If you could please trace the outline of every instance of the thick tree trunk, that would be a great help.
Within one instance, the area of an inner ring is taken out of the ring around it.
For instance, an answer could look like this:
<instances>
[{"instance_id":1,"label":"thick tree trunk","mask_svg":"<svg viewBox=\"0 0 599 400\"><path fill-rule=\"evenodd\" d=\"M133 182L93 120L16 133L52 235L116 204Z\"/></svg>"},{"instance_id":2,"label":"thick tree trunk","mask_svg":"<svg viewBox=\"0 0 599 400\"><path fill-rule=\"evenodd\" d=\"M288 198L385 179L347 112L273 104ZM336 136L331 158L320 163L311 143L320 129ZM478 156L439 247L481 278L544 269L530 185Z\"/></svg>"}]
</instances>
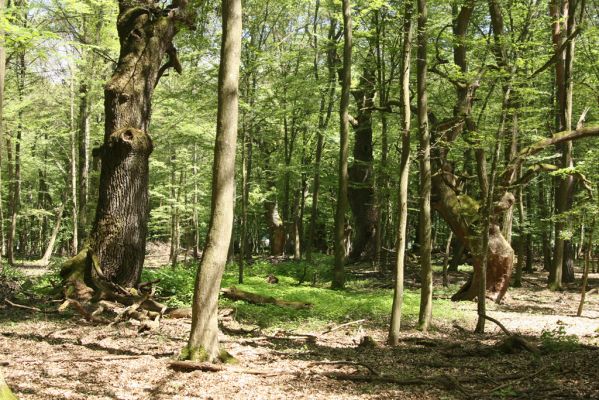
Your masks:
<instances>
[{"instance_id":1,"label":"thick tree trunk","mask_svg":"<svg viewBox=\"0 0 599 400\"><path fill-rule=\"evenodd\" d=\"M473 224L476 220L479 206L473 199L465 195L458 196L446 183L442 175L438 174L432 178L433 190L435 197L433 205L450 227L456 236L474 255L474 273L470 280L451 298L455 301L466 300L472 300L477 297L478 286L481 276L481 258L474 249L481 248L482 244L480 234L475 231ZM489 235L486 289L494 296L496 301L501 301L507 290L512 271L514 251L502 235L498 226L493 224L489 228ZM513 195L507 200L513 204Z\"/></svg>"},{"instance_id":2,"label":"thick tree trunk","mask_svg":"<svg viewBox=\"0 0 599 400\"><path fill-rule=\"evenodd\" d=\"M278 211L278 205L276 201L270 201L265 203L265 215L270 231L270 254L273 256L282 256L285 251L286 235L284 221L282 220Z\"/></svg>"},{"instance_id":3,"label":"thick tree trunk","mask_svg":"<svg viewBox=\"0 0 599 400\"><path fill-rule=\"evenodd\" d=\"M351 83L352 47L352 22L350 0L342 0L344 35L343 67L342 76L342 90L340 104L340 143L338 173L338 183L337 202L335 220L335 261L333 271L332 289L343 289L345 282L344 266L347 250L345 236L346 231L345 214L347 207L348 185L349 121L349 107Z\"/></svg>"},{"instance_id":4,"label":"thick tree trunk","mask_svg":"<svg viewBox=\"0 0 599 400\"><path fill-rule=\"evenodd\" d=\"M214 155L211 217L207 242L196 280L193 304L191 333L184 357L196 361L214 361L224 356L219 350L218 339L218 297L222 275L224 271L233 223L234 201L234 179L238 114L238 89L241 43L242 23L241 0L222 0L222 25L221 60L219 70L219 81L217 131Z\"/></svg>"},{"instance_id":5,"label":"thick tree trunk","mask_svg":"<svg viewBox=\"0 0 599 400\"><path fill-rule=\"evenodd\" d=\"M550 7L551 16L553 20L552 37L554 48L557 58L555 65L557 112L556 127L558 131L570 130L572 125L572 71L574 56L574 39L570 40L567 45L563 48L566 38L573 33L575 22L574 14L577 2L566 0L553 0ZM571 201L573 193L573 177L569 175L560 179L555 196L555 213L558 218L555 225L555 240L552 269L550 276L549 287L554 290L560 290L564 281L563 271L569 272L569 266L573 261L573 253L570 242L561 235L568 225L559 215L566 212L571 208ZM574 167L573 156L573 147L572 142L567 142L560 145L560 150L562 154L561 163L561 168L570 168ZM573 276L567 276L571 280Z\"/></svg>"},{"instance_id":6,"label":"thick tree trunk","mask_svg":"<svg viewBox=\"0 0 599 400\"><path fill-rule=\"evenodd\" d=\"M180 67L172 41L184 12L185 2L176 2L177 7L170 10L161 8L158 3L138 0L134 1L120 0L117 24L121 48L118 64L111 78L105 87L105 125L104 144L96 151L102 161L99 195L95 219L90 236L90 252L92 257L96 257L106 280L128 287L134 286L139 280L144 260L149 209L148 194L148 160L153 147L148 133L151 110L151 98L155 87L166 68L172 67L180 72ZM169 61L161 67L163 60L168 54Z\"/></svg>"},{"instance_id":7,"label":"thick tree trunk","mask_svg":"<svg viewBox=\"0 0 599 400\"><path fill-rule=\"evenodd\" d=\"M349 258L353 261L361 259L373 262L376 252L376 238L378 227L378 208L374 188L372 111L375 93L374 83L375 79L374 74L370 69L366 68L362 75L358 89L352 92L357 106L357 114L356 121L353 125L355 137L353 152L354 160L348 171L349 175L348 192L349 203L354 219L354 229L355 237Z\"/></svg>"}]
</instances>

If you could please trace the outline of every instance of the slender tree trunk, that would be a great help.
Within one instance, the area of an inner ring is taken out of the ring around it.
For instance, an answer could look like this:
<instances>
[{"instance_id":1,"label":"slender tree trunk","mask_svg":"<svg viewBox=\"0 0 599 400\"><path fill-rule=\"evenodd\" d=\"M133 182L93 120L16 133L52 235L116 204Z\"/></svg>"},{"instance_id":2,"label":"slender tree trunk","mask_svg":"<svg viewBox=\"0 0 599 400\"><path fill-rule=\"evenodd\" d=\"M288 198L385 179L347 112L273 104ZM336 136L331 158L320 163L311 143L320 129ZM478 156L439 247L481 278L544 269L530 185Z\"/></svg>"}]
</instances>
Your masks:
<instances>
[{"instance_id":1,"label":"slender tree trunk","mask_svg":"<svg viewBox=\"0 0 599 400\"><path fill-rule=\"evenodd\" d=\"M577 312L577 317L582 315L585 299L587 289L589 269L590 269L590 264L592 261L592 257L593 239L595 226L596 222L596 218L593 218L588 236L587 241L586 247L584 251L584 266L582 282L580 303Z\"/></svg>"},{"instance_id":2,"label":"slender tree trunk","mask_svg":"<svg viewBox=\"0 0 599 400\"><path fill-rule=\"evenodd\" d=\"M428 118L427 83L427 5L426 0L417 0L418 16L418 32L417 39L418 43L417 76L417 88L419 135L420 181L420 255L421 277L421 294L419 318L418 325L421 330L428 331L432 318L432 305L433 283L431 256L432 247L431 228L431 185L430 134Z\"/></svg>"},{"instance_id":3,"label":"slender tree trunk","mask_svg":"<svg viewBox=\"0 0 599 400\"><path fill-rule=\"evenodd\" d=\"M343 69L341 101L340 102L340 146L338 172L338 186L337 201L335 221L335 262L333 272L332 288L336 289L343 289L345 282L344 265L346 256L345 235L345 213L347 208L348 184L349 120L349 107L351 83L352 49L352 22L350 0L342 0L344 35Z\"/></svg>"},{"instance_id":4,"label":"slender tree trunk","mask_svg":"<svg viewBox=\"0 0 599 400\"><path fill-rule=\"evenodd\" d=\"M170 237L171 235L169 257L171 263L171 267L176 267L178 255L177 238L177 226L176 215L177 211L176 196L176 151L173 145L171 143L172 151L170 161L171 166L170 177L170 199L171 203L170 208Z\"/></svg>"},{"instance_id":5,"label":"slender tree trunk","mask_svg":"<svg viewBox=\"0 0 599 400\"><path fill-rule=\"evenodd\" d=\"M79 246L78 231L78 225L79 219L78 215L79 209L78 210L77 179L77 159L78 151L77 131L75 125L75 91L74 82L75 80L73 68L71 66L70 95L70 144L71 148L70 161L70 174L71 204L72 208L71 212L73 228L71 248L71 255L77 254Z\"/></svg>"},{"instance_id":6,"label":"slender tree trunk","mask_svg":"<svg viewBox=\"0 0 599 400\"><path fill-rule=\"evenodd\" d=\"M3 273L3 262L2 258L4 255L5 237L4 230L4 212L3 201L1 193L3 192L2 170L3 160L4 132L4 91L5 75L6 71L5 64L4 31L0 28L0 273ZM5 0L0 0L0 18L4 18L5 6Z\"/></svg>"},{"instance_id":7,"label":"slender tree trunk","mask_svg":"<svg viewBox=\"0 0 599 400\"><path fill-rule=\"evenodd\" d=\"M7 248L7 255L8 261L11 265L15 265L15 246L18 214L20 206L21 176L21 144L23 125L23 110L18 110L18 123L17 127L14 151L14 164L12 178L12 194L10 203L11 217L11 222L8 239ZM25 77L26 71L25 56L22 52L18 54L18 59L16 71L17 79L17 87L19 102L23 101L25 86Z\"/></svg>"},{"instance_id":8,"label":"slender tree trunk","mask_svg":"<svg viewBox=\"0 0 599 400\"><path fill-rule=\"evenodd\" d=\"M186 353L188 359L194 360L213 361L223 355L219 352L218 337L218 297L222 275L224 271L233 223L234 201L234 180L238 111L238 88L242 29L241 25L242 17L241 0L222 0L222 27L221 58L219 70L217 131L214 155L211 216L208 235L202 261L198 269L195 287L192 314L192 327Z\"/></svg>"},{"instance_id":9,"label":"slender tree trunk","mask_svg":"<svg viewBox=\"0 0 599 400\"><path fill-rule=\"evenodd\" d=\"M406 2L404 14L403 37L402 57L400 78L401 84L400 100L401 106L401 144L402 148L400 162L398 200L398 214L396 247L395 282L388 341L392 345L398 345L401 326L401 321L403 302L404 280L405 256L407 237L408 197L410 154L410 132L411 120L410 97L410 71L412 40L412 22L413 6L412 2Z\"/></svg>"},{"instance_id":10,"label":"slender tree trunk","mask_svg":"<svg viewBox=\"0 0 599 400\"><path fill-rule=\"evenodd\" d=\"M516 268L516 272L514 282L514 287L522 287L522 275L524 267L524 260L526 256L526 233L525 222L524 203L523 198L522 187L520 186L517 192L518 209L519 227L518 250L518 254Z\"/></svg>"},{"instance_id":11,"label":"slender tree trunk","mask_svg":"<svg viewBox=\"0 0 599 400\"><path fill-rule=\"evenodd\" d=\"M449 235L446 244L444 256L443 266L442 273L443 274L442 279L442 283L444 288L447 288L449 286L448 269L449 259L451 251L451 246L453 239L453 232L451 231L450 230Z\"/></svg>"},{"instance_id":12,"label":"slender tree trunk","mask_svg":"<svg viewBox=\"0 0 599 400\"><path fill-rule=\"evenodd\" d=\"M79 107L78 126L79 164L78 175L79 191L78 204L79 208L78 215L79 219L77 225L79 239L84 240L86 236L86 232L88 220L89 185L90 151L90 120L89 111L90 95L87 83L81 83L79 89Z\"/></svg>"},{"instance_id":13,"label":"slender tree trunk","mask_svg":"<svg viewBox=\"0 0 599 400\"><path fill-rule=\"evenodd\" d=\"M539 181L538 196L542 225L542 230L541 234L542 240L543 262L543 270L551 271L552 261L552 256L550 239L552 228L550 211L547 202L547 198L545 190L545 181L542 176Z\"/></svg>"},{"instance_id":14,"label":"slender tree trunk","mask_svg":"<svg viewBox=\"0 0 599 400\"><path fill-rule=\"evenodd\" d=\"M317 238L318 212L320 189L320 175L322 155L324 148L324 131L328 126L332 114L334 102L334 96L336 88L335 67L335 61L334 57L335 47L334 39L336 27L336 22L334 18L330 18L327 47L327 89L321 92L317 138L312 195L312 202L308 232L305 244L305 252L307 261L311 261L314 244ZM319 80L318 67L318 44L317 40L316 27L314 27L315 48L314 71L315 80ZM315 24L317 12L316 10L315 17ZM316 5L319 6L319 0Z\"/></svg>"},{"instance_id":15,"label":"slender tree trunk","mask_svg":"<svg viewBox=\"0 0 599 400\"><path fill-rule=\"evenodd\" d=\"M192 160L193 166L193 186L194 188L192 197L193 205L192 219L193 229L193 255L195 260L199 260L200 246L200 233L199 229L198 206L198 186L197 179L198 169L198 165L197 144L194 143L193 150Z\"/></svg>"}]
</instances>

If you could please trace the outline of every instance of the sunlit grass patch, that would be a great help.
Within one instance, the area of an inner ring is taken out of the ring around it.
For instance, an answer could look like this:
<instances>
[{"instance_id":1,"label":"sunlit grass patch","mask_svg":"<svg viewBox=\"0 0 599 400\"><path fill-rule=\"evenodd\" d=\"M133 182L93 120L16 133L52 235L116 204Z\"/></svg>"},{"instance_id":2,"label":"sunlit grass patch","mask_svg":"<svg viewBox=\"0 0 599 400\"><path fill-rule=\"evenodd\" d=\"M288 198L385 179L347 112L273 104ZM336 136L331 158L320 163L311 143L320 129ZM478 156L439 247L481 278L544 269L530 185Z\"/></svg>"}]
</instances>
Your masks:
<instances>
[{"instance_id":1,"label":"sunlit grass patch","mask_svg":"<svg viewBox=\"0 0 599 400\"><path fill-rule=\"evenodd\" d=\"M320 329L331 323L341 323L365 318L369 324L376 326L387 326L391 308L393 290L373 288L359 280L349 280L345 290L337 291L330 289L330 257L321 257L313 263L289 261L273 264L265 260L246 266L244 284L238 284L237 264L228 266L221 287L235 286L241 290L286 300L313 304L311 308L300 310L272 305L255 305L244 302L221 299L221 305L236 308L236 317L239 321L250 324L255 324L263 328L301 329L305 330ZM162 279L158 286L158 295L168 297L167 302L173 306L185 306L191 303L196 270L194 266L178 266L174 268L168 267L144 271L143 280ZM464 314L448 299L455 287L448 289L436 291L433 310L434 316L448 321L465 319ZM405 289L403 314L406 321L413 323L417 318L419 309L420 295L419 290ZM280 281L276 284L267 284L266 277L270 274L275 274ZM313 286L311 278L306 280L306 275L317 274L317 282Z\"/></svg>"}]
</instances>

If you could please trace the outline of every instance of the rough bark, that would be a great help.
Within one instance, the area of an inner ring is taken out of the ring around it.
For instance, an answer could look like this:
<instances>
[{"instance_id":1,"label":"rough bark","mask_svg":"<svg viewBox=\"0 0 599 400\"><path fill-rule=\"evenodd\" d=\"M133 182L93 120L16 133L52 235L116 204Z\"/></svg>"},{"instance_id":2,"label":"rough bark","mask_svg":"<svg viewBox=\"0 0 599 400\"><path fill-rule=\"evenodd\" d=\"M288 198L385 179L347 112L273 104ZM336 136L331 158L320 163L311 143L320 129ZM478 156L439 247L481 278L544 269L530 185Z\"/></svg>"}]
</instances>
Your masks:
<instances>
[{"instance_id":1,"label":"rough bark","mask_svg":"<svg viewBox=\"0 0 599 400\"><path fill-rule=\"evenodd\" d=\"M218 339L218 295L227 255L233 224L234 200L234 179L238 114L238 88L241 44L242 22L241 0L222 0L222 25L221 58L219 71L217 130L214 154L211 216L206 244L203 257L198 269L194 294L191 332L188 344L182 357L194 361L215 361L219 358L224 358L219 350Z\"/></svg>"},{"instance_id":2,"label":"rough bark","mask_svg":"<svg viewBox=\"0 0 599 400\"><path fill-rule=\"evenodd\" d=\"M373 71L367 67L363 72L357 89L351 91L356 103L357 115L353 124L355 138L353 149L353 162L348 171L349 176L348 189L349 203L354 219L354 231L355 235L349 259L353 261L361 259L373 262L376 252L376 238L378 227L379 212L374 190L373 141L372 110L374 106L375 89L374 85L375 79Z\"/></svg>"},{"instance_id":3,"label":"rough bark","mask_svg":"<svg viewBox=\"0 0 599 400\"><path fill-rule=\"evenodd\" d=\"M265 202L265 215L270 231L270 252L272 256L282 256L285 250L286 236L284 222L281 217L278 210L278 205L276 201L271 201Z\"/></svg>"},{"instance_id":4,"label":"rough bark","mask_svg":"<svg viewBox=\"0 0 599 400\"><path fill-rule=\"evenodd\" d=\"M186 1L174 1L169 8L161 8L158 2L137 0L133 1L120 0L117 27L121 49L117 66L111 78L105 86L105 123L104 144L94 153L101 158L100 190L95 219L89 239L88 269L91 264L91 258L96 257L105 279L123 286L132 287L138 283L144 260L149 208L148 195L148 160L153 147L148 131L151 112L151 100L154 89L165 70L171 66L180 73L181 67L172 41L180 26L186 19ZM167 55L169 61L163 64L163 60Z\"/></svg>"},{"instance_id":5,"label":"rough bark","mask_svg":"<svg viewBox=\"0 0 599 400\"><path fill-rule=\"evenodd\" d=\"M560 131L571 129L572 107L572 72L574 44L574 38L564 47L566 36L572 32L574 20L575 3L568 0L552 0L550 7L550 12L552 20L552 38L556 57L555 70L555 80L557 109L556 130ZM549 287L554 290L561 290L563 279L563 269L567 269L573 255L570 242L562 236L567 224L559 215L569 210L573 191L573 176L560 177L555 196L555 213L557 218L555 226L555 239L552 268L549 280ZM572 142L567 142L560 145L560 150L562 154L561 163L562 168L573 168Z\"/></svg>"},{"instance_id":6,"label":"rough bark","mask_svg":"<svg viewBox=\"0 0 599 400\"><path fill-rule=\"evenodd\" d=\"M351 78L352 52L352 22L350 0L342 0L344 35L343 67L342 80L342 90L340 104L340 143L338 173L338 183L337 202L335 220L335 260L333 274L332 287L335 289L342 289L345 283L344 266L346 257L345 234L345 214L347 207L348 185L349 121L349 109Z\"/></svg>"}]
</instances>

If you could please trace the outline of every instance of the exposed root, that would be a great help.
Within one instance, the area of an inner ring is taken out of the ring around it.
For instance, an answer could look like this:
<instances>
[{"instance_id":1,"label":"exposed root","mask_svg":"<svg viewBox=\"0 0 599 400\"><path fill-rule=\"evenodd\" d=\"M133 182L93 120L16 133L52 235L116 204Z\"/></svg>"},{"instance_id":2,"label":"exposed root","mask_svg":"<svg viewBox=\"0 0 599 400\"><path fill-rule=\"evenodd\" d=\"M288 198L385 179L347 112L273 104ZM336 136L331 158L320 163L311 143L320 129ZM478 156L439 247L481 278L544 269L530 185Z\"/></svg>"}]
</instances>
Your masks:
<instances>
[{"instance_id":1,"label":"exposed root","mask_svg":"<svg viewBox=\"0 0 599 400\"><path fill-rule=\"evenodd\" d=\"M513 334L502 324L497 320L485 314L484 318L494 323L500 327L500 328L508 337L497 346L502 352L507 353L515 353L521 350L524 350L537 355L540 354L540 350L535 346L518 334Z\"/></svg>"},{"instance_id":2,"label":"exposed root","mask_svg":"<svg viewBox=\"0 0 599 400\"><path fill-rule=\"evenodd\" d=\"M154 299L155 290L153 285L159 282L159 280L141 283L135 288L125 288L109 281L105 277L97 259L91 252L89 244L78 254L64 263L61 272L64 301L58 311L63 311L71 307L84 317L87 321L112 325L133 320L139 321L139 332L159 329L160 320L167 311L174 317L179 316L187 317L191 315L190 310L168 309L168 307Z\"/></svg>"}]
</instances>

